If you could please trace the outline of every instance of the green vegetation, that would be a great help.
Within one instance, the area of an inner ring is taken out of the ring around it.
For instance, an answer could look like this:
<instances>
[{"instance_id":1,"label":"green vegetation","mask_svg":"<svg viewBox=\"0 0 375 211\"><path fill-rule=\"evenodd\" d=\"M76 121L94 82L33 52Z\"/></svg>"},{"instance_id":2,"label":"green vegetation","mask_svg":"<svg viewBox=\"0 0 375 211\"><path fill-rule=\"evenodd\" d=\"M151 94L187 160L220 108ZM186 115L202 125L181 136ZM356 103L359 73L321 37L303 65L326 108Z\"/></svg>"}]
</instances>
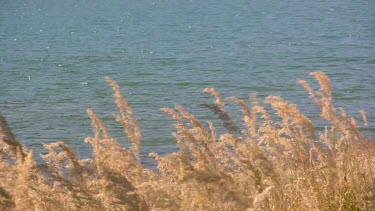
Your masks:
<instances>
[{"instance_id":1,"label":"green vegetation","mask_svg":"<svg viewBox=\"0 0 375 211\"><path fill-rule=\"evenodd\" d=\"M140 164L139 147L141 140L141 132L130 106L122 96L118 85L109 78L105 78L113 88L116 103L121 113L114 117L123 125L124 131L132 146L124 149L109 133L103 121L89 108L87 112L92 121L94 136L84 139L93 146L93 158L79 159L71 148L62 142L43 144L48 153L41 155L45 162L43 168L36 164L32 152L15 139L4 117L0 114L0 210L249 210L375 210L375 141L361 135L355 120L347 116L343 109L336 109L332 102L332 94L328 77L321 71L310 73L318 80L320 90L313 90L305 80L298 81L308 91L310 96L321 108L321 116L330 123L323 132L315 131L311 120L298 111L297 106L288 102L277 96L268 96L263 103L269 104L279 117L276 121L265 108L253 96L249 106L241 99L232 96L224 100L214 88L208 88L203 91L215 96L215 103L207 106L223 120L229 132L218 135L212 122L203 123L181 106L176 104L174 108L163 108L175 121L176 132L172 134L177 141L180 150L160 157L156 152L149 154L157 160L157 172L146 168ZM241 133L235 132L229 116L224 109L226 101L233 101L241 107L245 129ZM367 116L361 111L365 121Z\"/></svg>"}]
</instances>

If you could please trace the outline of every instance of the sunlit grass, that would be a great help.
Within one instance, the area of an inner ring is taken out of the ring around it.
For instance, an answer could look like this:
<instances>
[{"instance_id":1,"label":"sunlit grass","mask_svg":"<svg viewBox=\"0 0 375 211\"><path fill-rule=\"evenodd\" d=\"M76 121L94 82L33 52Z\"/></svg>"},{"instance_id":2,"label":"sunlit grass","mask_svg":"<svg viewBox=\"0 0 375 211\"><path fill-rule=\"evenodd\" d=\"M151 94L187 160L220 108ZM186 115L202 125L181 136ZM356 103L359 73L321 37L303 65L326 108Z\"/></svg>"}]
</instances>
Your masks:
<instances>
[{"instance_id":1,"label":"sunlit grass","mask_svg":"<svg viewBox=\"0 0 375 211\"><path fill-rule=\"evenodd\" d=\"M214 88L207 88L203 91L214 96L214 103L205 105L222 120L228 132L218 134L212 121L202 122L180 105L161 109L175 120L175 131L172 135L177 141L179 150L160 157L157 152L150 153L157 161L157 170L153 171L142 166L140 156L141 131L130 106L121 94L119 86L110 78L105 79L113 89L115 100L120 112L115 118L123 125L125 135L131 144L129 148L123 148L109 133L105 124L91 109L86 110L93 125L93 136L87 137L84 141L92 145L93 154L90 158L80 159L70 147L63 142L43 144L48 153L41 155L45 162L44 168L39 167L33 157L33 151L26 149L22 143L16 140L4 117L0 114L0 210L7 210L375 210L375 141L363 136L360 132L355 119L348 117L344 110L335 108L332 101L332 92L328 78L323 72L317 71L310 74L318 80L320 90L315 90L304 80L297 81L308 91L309 96L321 107L321 115L329 124L324 131L316 131L312 121L300 112L297 106L278 96L267 96L262 104L253 95L248 102L235 97L224 98ZM234 102L239 105L243 116L243 130L234 125L225 108L227 102ZM367 126L366 113L361 110L363 121ZM263 103L272 106L272 112L266 109ZM275 118L270 114L276 112L279 118Z\"/></svg>"}]
</instances>

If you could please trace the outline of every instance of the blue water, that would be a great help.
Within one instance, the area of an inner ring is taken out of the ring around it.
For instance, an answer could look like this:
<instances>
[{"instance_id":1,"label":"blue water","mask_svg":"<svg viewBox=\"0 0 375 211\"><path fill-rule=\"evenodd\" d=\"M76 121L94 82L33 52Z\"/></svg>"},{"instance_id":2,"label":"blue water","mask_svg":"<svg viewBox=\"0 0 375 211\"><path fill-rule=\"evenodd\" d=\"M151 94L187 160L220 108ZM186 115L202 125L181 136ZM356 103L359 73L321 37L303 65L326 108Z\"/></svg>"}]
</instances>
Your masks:
<instances>
[{"instance_id":1,"label":"blue water","mask_svg":"<svg viewBox=\"0 0 375 211\"><path fill-rule=\"evenodd\" d=\"M160 107L171 107L178 102L203 120L216 118L200 104L211 102L212 98L200 92L206 87L215 87L226 96L235 95L245 99L249 93L257 93L260 100L268 95L279 95L296 104L319 125L319 111L307 97L307 93L295 81L300 78L314 82L308 75L312 70L323 70L330 76L336 104L345 107L350 115L357 117L364 132L374 133L375 121L375 80L374 76L375 62L375 3L371 1L317 1L297 0L293 1L243 0L226 1L170 0L132 0L128 1L118 0L105 1L91 0L14 0L0 2L0 110L7 119L17 138L28 147L40 152L42 148L40 142L67 141L82 157L90 154L90 146L82 142L85 137L92 134L90 121L85 112L86 108L92 108L109 126L113 135L126 145L121 126L113 120L112 115L118 112L114 103L111 89L104 81L104 76L109 76L119 83L126 98L132 106L143 132L142 152L145 157L149 151L167 152L174 149L174 142L170 135L174 130L169 116L160 111ZM358 109L366 109L370 126L363 128ZM230 104L229 109L235 117L239 116L237 107ZM221 123L215 121L219 129Z\"/></svg>"}]
</instances>

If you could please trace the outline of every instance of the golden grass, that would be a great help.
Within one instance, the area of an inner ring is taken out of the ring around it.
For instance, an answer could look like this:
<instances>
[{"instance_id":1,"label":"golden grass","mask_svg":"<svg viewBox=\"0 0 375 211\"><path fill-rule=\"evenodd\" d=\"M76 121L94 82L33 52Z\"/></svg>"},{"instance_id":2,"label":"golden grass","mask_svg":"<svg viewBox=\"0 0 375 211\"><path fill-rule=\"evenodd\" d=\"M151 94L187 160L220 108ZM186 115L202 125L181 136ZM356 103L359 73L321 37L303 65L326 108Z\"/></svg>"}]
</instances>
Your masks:
<instances>
[{"instance_id":1,"label":"golden grass","mask_svg":"<svg viewBox=\"0 0 375 211\"><path fill-rule=\"evenodd\" d=\"M273 111L268 111L252 95L249 106L245 101L235 97L223 98L214 88L208 88L203 91L214 96L214 103L205 105L221 118L228 132L218 134L212 122L202 122L180 105L160 109L174 118L176 131L172 134L177 140L179 151L162 156L155 152L149 154L157 159L157 170L153 171L143 167L139 158L141 132L130 106L121 94L119 86L107 76L106 80L113 89L115 101L121 113L114 118L123 125L125 134L132 146L124 148L110 135L104 122L89 108L87 112L92 122L94 137L87 137L84 141L91 144L93 148L92 158L79 159L72 148L60 141L43 145L48 153L41 156L45 162L43 168L36 164L32 152L15 139L4 117L0 113L0 210L249 210L375 210L375 141L365 137L360 133L356 120L348 116L342 108L336 110L332 101L332 92L328 78L321 70L311 73L317 80L320 86L320 90L315 90L304 80L297 81L308 91L310 96L321 108L321 117L329 122L325 131L316 131L311 120L300 112L297 105L288 102L278 96L268 96L264 102L272 107ZM243 115L243 130L234 125L224 107L229 101L238 104ZM366 126L367 122L365 111L360 111ZM277 121L269 112L275 112L278 116Z\"/></svg>"}]
</instances>

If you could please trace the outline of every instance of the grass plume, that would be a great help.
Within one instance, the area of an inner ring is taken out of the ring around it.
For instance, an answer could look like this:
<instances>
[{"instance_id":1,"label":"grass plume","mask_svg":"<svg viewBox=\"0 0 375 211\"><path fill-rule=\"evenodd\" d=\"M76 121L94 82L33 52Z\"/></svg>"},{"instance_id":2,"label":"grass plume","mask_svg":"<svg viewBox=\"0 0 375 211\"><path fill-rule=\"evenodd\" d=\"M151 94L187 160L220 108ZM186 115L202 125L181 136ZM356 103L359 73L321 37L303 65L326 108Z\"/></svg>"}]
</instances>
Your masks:
<instances>
[{"instance_id":1,"label":"grass plume","mask_svg":"<svg viewBox=\"0 0 375 211\"><path fill-rule=\"evenodd\" d=\"M250 104L239 98L232 96L224 98L214 88L207 88L203 91L214 96L214 103L203 105L216 114L222 120L227 132L218 131L211 121L203 122L178 103L172 108L162 108L175 122L174 126L175 130L172 134L176 139L179 150L162 156L155 152L149 154L157 160L157 170L153 171L142 166L140 160L141 131L131 108L121 93L120 86L109 77L104 80L113 88L115 101L120 113L114 118L123 125L125 135L131 144L130 148L124 148L109 132L106 125L91 108L86 111L91 120L93 135L88 137L83 141L92 145L93 153L91 157L80 159L68 145L61 141L43 144L47 152L41 155L45 164L37 164L33 157L33 151L28 150L21 142L17 141L4 117L0 113L0 210L249 210L375 210L375 140L362 135L355 119L348 116L343 108L336 108L332 100L332 90L327 76L321 70L310 73L318 82L320 89L314 90L305 79L297 81L307 90L310 97L321 109L320 116L328 121L325 131L318 131L312 121L298 109L297 105L289 102L278 96L267 96L262 103L251 96ZM238 104L243 116L243 126L236 126L224 108L229 101ZM365 126L368 124L365 111L360 110ZM270 105L272 109L268 111L263 104Z\"/></svg>"}]
</instances>

